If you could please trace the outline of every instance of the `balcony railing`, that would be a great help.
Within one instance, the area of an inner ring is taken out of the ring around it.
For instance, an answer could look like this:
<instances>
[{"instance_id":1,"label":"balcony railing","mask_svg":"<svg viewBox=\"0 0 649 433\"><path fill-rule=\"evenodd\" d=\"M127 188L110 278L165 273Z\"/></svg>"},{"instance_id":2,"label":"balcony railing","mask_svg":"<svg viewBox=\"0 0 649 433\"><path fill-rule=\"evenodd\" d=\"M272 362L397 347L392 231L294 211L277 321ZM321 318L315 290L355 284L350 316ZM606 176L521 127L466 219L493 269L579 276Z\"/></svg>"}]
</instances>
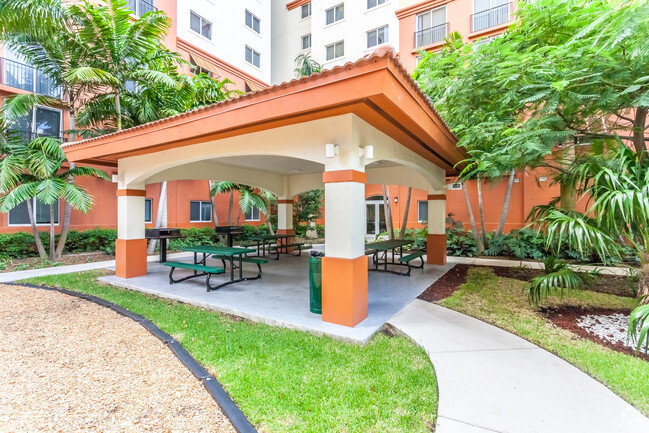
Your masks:
<instances>
[{"instance_id":1,"label":"balcony railing","mask_svg":"<svg viewBox=\"0 0 649 433\"><path fill-rule=\"evenodd\" d=\"M156 11L158 9L154 6L153 1L137 0L128 0L128 6L137 16L141 16L148 12Z\"/></svg>"},{"instance_id":2,"label":"balcony railing","mask_svg":"<svg viewBox=\"0 0 649 433\"><path fill-rule=\"evenodd\" d=\"M55 85L52 81L39 71L32 66L4 58L0 58L0 83L15 88L31 92L59 98L61 97L61 91L60 87Z\"/></svg>"},{"instance_id":3,"label":"balcony railing","mask_svg":"<svg viewBox=\"0 0 649 433\"><path fill-rule=\"evenodd\" d=\"M414 33L414 47L416 48L429 45L440 42L444 40L448 34L449 23L445 23L440 25L434 26L426 29L420 30Z\"/></svg>"},{"instance_id":4,"label":"balcony railing","mask_svg":"<svg viewBox=\"0 0 649 433\"><path fill-rule=\"evenodd\" d=\"M510 22L512 19L512 3L509 3L491 8L471 15L470 21L471 23L471 32L476 32Z\"/></svg>"}]
</instances>

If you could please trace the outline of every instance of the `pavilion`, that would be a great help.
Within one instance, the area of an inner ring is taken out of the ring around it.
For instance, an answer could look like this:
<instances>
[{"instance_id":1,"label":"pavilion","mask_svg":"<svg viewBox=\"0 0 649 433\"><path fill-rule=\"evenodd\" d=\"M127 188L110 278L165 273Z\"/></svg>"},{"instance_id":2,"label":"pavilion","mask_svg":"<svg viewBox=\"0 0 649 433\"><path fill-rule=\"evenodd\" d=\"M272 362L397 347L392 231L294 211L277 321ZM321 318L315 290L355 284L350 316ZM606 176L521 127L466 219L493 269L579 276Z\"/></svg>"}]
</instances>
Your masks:
<instances>
[{"instance_id":1,"label":"pavilion","mask_svg":"<svg viewBox=\"0 0 649 433\"><path fill-rule=\"evenodd\" d=\"M262 188L278 195L278 233L292 233L292 205L295 194L325 187L325 256L323 260L323 321L353 327L367 317L368 265L364 244L365 206L364 183L398 184L428 190L428 218L427 263L435 265L446 264L445 214L445 179L467 155L456 146L457 140L426 97L398 61L392 49L384 48L358 61L175 116L99 137L66 144L63 148L70 162L117 166L118 200L118 238L116 242L116 276L127 279L147 274L144 205L146 184L174 180L226 180Z\"/></svg>"}]
</instances>

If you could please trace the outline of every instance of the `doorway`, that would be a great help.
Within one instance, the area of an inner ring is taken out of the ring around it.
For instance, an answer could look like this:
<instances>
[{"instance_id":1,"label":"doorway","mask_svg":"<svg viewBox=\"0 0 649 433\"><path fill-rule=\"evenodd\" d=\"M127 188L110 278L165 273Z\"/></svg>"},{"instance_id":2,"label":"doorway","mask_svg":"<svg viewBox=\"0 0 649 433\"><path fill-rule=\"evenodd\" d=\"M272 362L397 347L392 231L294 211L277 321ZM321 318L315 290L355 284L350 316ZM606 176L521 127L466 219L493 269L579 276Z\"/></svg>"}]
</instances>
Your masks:
<instances>
[{"instance_id":1,"label":"doorway","mask_svg":"<svg viewBox=\"0 0 649 433\"><path fill-rule=\"evenodd\" d=\"M366 235L376 236L380 233L387 231L384 202L382 196L373 196L366 199Z\"/></svg>"}]
</instances>

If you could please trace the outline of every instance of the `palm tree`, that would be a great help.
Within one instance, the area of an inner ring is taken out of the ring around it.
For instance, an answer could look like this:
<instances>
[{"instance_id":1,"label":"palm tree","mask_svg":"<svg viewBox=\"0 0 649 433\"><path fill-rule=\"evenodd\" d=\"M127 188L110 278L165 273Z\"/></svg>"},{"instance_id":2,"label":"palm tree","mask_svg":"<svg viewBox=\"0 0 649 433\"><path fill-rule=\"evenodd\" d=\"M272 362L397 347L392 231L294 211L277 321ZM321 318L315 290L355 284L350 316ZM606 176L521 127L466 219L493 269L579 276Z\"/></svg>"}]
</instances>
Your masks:
<instances>
[{"instance_id":1,"label":"palm tree","mask_svg":"<svg viewBox=\"0 0 649 433\"><path fill-rule=\"evenodd\" d=\"M315 73L318 73L322 71L322 66L318 62L311 58L310 52L306 52L298 55L295 60L295 67L294 71L297 78L305 76L309 76Z\"/></svg>"},{"instance_id":2,"label":"palm tree","mask_svg":"<svg viewBox=\"0 0 649 433\"><path fill-rule=\"evenodd\" d=\"M622 143L618 137L617 143L603 151L578 157L566 176L571 183L577 186L578 193L587 200L587 210L583 212L565 210L552 205L536 206L530 216L547 234L548 246L553 246L558 250L565 244L584 255L594 251L604 260L621 260L630 248L641 261L638 296L644 302L649 301L649 160L643 156L643 152L636 152ZM649 335L646 330L649 325L648 307L644 305L634 312L632 323L629 329L630 335L634 336L637 330L635 326L643 326L644 330L638 342L639 348L643 341L649 346Z\"/></svg>"},{"instance_id":3,"label":"palm tree","mask_svg":"<svg viewBox=\"0 0 649 433\"><path fill-rule=\"evenodd\" d=\"M228 225L238 224L242 214L250 212L253 208L257 207L262 214L269 215L270 206L276 199L273 194L268 191L250 186L226 181L211 181L211 188L210 195L214 196L220 193L229 193ZM240 194L239 203L239 209L236 221L233 221L234 194L236 190ZM268 225L272 233L272 226Z\"/></svg>"},{"instance_id":4,"label":"palm tree","mask_svg":"<svg viewBox=\"0 0 649 433\"><path fill-rule=\"evenodd\" d=\"M59 140L47 137L39 137L26 144L22 140L10 141L4 145L2 158L0 162L0 194L5 194L0 197L0 211L6 212L23 203L27 203L32 231L41 258L48 258L37 231L35 218L31 205L33 198L49 207L50 234L49 261L60 260L67 233L68 226L63 226L58 245L55 244L55 204L64 199L74 209L86 213L92 206L92 197L82 188L68 181L70 177L85 176L95 176L108 180L108 176L102 171L89 167L76 167L66 170L61 167L66 159Z\"/></svg>"}]
</instances>

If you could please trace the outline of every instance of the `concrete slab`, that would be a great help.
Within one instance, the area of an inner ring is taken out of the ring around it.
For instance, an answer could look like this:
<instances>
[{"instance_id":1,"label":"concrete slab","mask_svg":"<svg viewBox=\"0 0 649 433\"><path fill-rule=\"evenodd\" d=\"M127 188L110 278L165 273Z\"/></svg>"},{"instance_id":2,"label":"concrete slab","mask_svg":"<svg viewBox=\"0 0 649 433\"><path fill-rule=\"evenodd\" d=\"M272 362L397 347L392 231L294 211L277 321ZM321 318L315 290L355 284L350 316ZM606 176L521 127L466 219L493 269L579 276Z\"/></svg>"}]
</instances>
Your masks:
<instances>
[{"instance_id":1,"label":"concrete slab","mask_svg":"<svg viewBox=\"0 0 649 433\"><path fill-rule=\"evenodd\" d=\"M436 433L477 432L488 431L537 433L576 432L602 433L638 431L649 431L649 420L603 385L575 367L552 354L510 333L470 317L421 300L415 300L391 319L389 323L408 335L425 348L433 363L437 376L440 396L439 407L439 420Z\"/></svg>"},{"instance_id":2,"label":"concrete slab","mask_svg":"<svg viewBox=\"0 0 649 433\"><path fill-rule=\"evenodd\" d=\"M168 283L168 268L156 263L148 263L148 275L129 279L121 279L114 276L103 277L102 281L118 286L243 317L258 322L302 330L359 343L367 342L384 324L391 317L421 293L451 267L427 265L424 270L414 269L410 277L374 272L369 272L368 307L368 318L353 328L323 322L320 315L309 312L308 254L300 257L282 255L280 261L273 261L263 266L263 279L234 284L212 292L207 293L204 277L189 280L172 285ZM252 275L256 274L256 265L244 263L244 272ZM176 270L174 276L190 275L191 271ZM217 276L212 279L213 284L226 276ZM214 265L220 262L210 260Z\"/></svg>"},{"instance_id":3,"label":"concrete slab","mask_svg":"<svg viewBox=\"0 0 649 433\"><path fill-rule=\"evenodd\" d=\"M483 266L514 267L525 267L533 269L544 269L544 262L536 261L515 260L478 257L466 257L448 256L446 261L450 264L465 264ZM619 266L621 267L607 266L579 265L570 265L570 267L578 271L586 272L589 271L598 271L603 274L614 275L628 275L630 271L629 267Z\"/></svg>"}]
</instances>

